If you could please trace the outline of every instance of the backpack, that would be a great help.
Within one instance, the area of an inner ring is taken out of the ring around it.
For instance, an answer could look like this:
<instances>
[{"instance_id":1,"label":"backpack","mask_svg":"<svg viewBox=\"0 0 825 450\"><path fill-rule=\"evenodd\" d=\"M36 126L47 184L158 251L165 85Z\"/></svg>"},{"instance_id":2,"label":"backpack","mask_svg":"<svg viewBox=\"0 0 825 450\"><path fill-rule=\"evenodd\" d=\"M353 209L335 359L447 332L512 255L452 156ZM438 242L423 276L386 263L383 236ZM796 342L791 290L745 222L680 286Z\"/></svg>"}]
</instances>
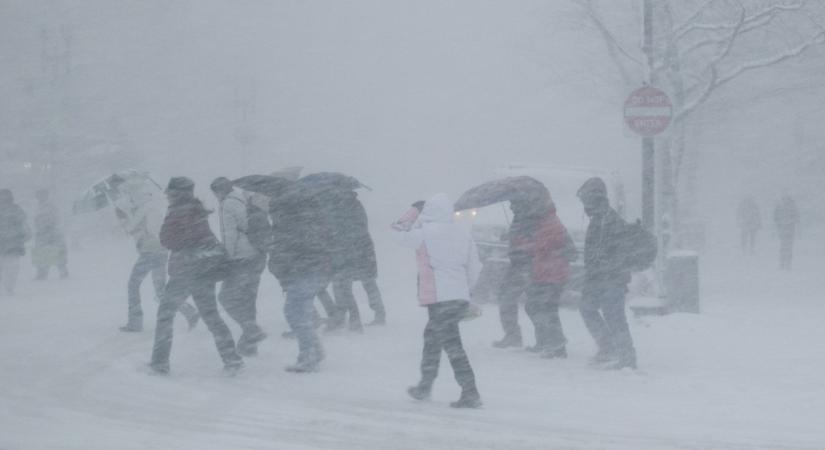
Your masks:
<instances>
[{"instance_id":1,"label":"backpack","mask_svg":"<svg viewBox=\"0 0 825 450\"><path fill-rule=\"evenodd\" d=\"M642 271L651 267L655 261L658 251L658 245L656 237L649 231L643 227L639 219L636 222L627 226L627 233L626 240L627 244L626 263L631 271Z\"/></svg>"},{"instance_id":2,"label":"backpack","mask_svg":"<svg viewBox=\"0 0 825 450\"><path fill-rule=\"evenodd\" d=\"M259 251L264 254L268 253L271 249L273 241L272 227L269 221L267 213L257 206L253 205L251 201L247 201L246 209L247 217L247 226L246 235L251 245Z\"/></svg>"}]
</instances>

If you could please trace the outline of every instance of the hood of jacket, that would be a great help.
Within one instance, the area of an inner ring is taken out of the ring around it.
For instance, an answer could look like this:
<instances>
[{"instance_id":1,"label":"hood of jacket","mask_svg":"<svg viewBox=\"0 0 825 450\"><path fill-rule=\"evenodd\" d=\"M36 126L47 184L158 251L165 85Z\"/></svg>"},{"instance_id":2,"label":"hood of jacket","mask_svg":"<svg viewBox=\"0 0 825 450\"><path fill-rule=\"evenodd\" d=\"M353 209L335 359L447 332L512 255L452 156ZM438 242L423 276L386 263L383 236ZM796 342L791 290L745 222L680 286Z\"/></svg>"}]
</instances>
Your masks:
<instances>
[{"instance_id":1,"label":"hood of jacket","mask_svg":"<svg viewBox=\"0 0 825 450\"><path fill-rule=\"evenodd\" d=\"M454 207L452 202L446 194L440 193L435 195L425 203L419 219L425 223L430 222L451 223L454 219Z\"/></svg>"}]
</instances>

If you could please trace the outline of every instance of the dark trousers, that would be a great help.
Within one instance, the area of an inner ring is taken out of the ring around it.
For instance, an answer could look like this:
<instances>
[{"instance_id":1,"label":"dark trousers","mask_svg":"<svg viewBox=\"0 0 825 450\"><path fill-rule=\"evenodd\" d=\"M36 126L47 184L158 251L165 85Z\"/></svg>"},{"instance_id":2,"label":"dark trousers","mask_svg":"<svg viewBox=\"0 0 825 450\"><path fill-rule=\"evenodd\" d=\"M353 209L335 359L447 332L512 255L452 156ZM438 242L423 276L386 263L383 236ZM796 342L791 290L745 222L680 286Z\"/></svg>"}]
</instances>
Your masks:
<instances>
[{"instance_id":1,"label":"dark trousers","mask_svg":"<svg viewBox=\"0 0 825 450\"><path fill-rule=\"evenodd\" d=\"M322 305L326 314L328 318L332 319L336 319L343 314L338 310L338 308L333 299L327 291L325 286L317 295L317 298ZM315 311L313 316L320 318L320 315Z\"/></svg>"},{"instance_id":2,"label":"dark trousers","mask_svg":"<svg viewBox=\"0 0 825 450\"><path fill-rule=\"evenodd\" d=\"M452 300L428 305L429 319L424 331L424 344L421 365L421 378L420 387L429 390L438 374L442 349L446 352L454 373L457 382L465 393L472 393L476 392L475 376L462 344L459 327L459 323L466 313L469 303L463 300Z\"/></svg>"},{"instance_id":3,"label":"dark trousers","mask_svg":"<svg viewBox=\"0 0 825 450\"><path fill-rule=\"evenodd\" d=\"M349 324L361 324L360 313L353 291L353 284L354 280L345 276L337 276L333 281L333 292L338 310L342 318L349 313ZM385 310L380 291L374 278L361 281L367 295L370 308L374 311L376 318L385 318Z\"/></svg>"},{"instance_id":4,"label":"dark trousers","mask_svg":"<svg viewBox=\"0 0 825 450\"><path fill-rule=\"evenodd\" d=\"M203 321L213 335L217 349L225 365L242 360L235 350L235 344L230 330L219 314L215 292L215 283L192 275L172 276L166 286L158 311L152 359L152 365L168 365L172 346L174 318L177 311L191 294Z\"/></svg>"},{"instance_id":5,"label":"dark trousers","mask_svg":"<svg viewBox=\"0 0 825 450\"><path fill-rule=\"evenodd\" d=\"M148 252L146 253L141 253L133 266L128 283L128 318L129 324L138 325L142 325L143 321L143 314L141 304L141 300L140 287L145 278L151 273L154 288L158 301L163 294L166 282L166 273L167 255L164 251L160 253ZM183 303L178 311L188 319L193 318L197 313L196 308L188 303Z\"/></svg>"},{"instance_id":6,"label":"dark trousers","mask_svg":"<svg viewBox=\"0 0 825 450\"><path fill-rule=\"evenodd\" d=\"M559 302L563 289L563 284L555 283L533 283L526 289L526 297L525 310L534 325L536 343L536 347L551 350L557 350L566 346L567 340L564 334L559 314Z\"/></svg>"},{"instance_id":7,"label":"dark trousers","mask_svg":"<svg viewBox=\"0 0 825 450\"><path fill-rule=\"evenodd\" d=\"M321 289L325 287L329 281L328 277L322 274L307 274L304 278L290 282L286 287L286 301L284 307L284 313L287 321L297 340L299 349L298 363L308 362L313 363L323 359L323 348L313 323L314 299Z\"/></svg>"},{"instance_id":8,"label":"dark trousers","mask_svg":"<svg viewBox=\"0 0 825 450\"><path fill-rule=\"evenodd\" d=\"M261 330L256 321L257 313L257 299L261 276L265 265L265 258L259 257L253 259L233 261L229 274L223 281L218 296L218 300L229 316L242 327L242 334L239 340L239 345L249 337L260 334Z\"/></svg>"},{"instance_id":9,"label":"dark trousers","mask_svg":"<svg viewBox=\"0 0 825 450\"><path fill-rule=\"evenodd\" d=\"M521 330L518 322L519 310L519 302L521 297L525 293L530 282L528 270L511 266L507 270L498 293L498 297L500 320L503 329L506 335L512 335L521 337Z\"/></svg>"},{"instance_id":10,"label":"dark trousers","mask_svg":"<svg viewBox=\"0 0 825 450\"><path fill-rule=\"evenodd\" d=\"M625 303L626 286L621 285L614 286L600 286L596 289L589 289L585 287L579 308L580 313L587 328L599 347L600 352L609 353L623 360L631 360L635 361L636 355L626 316Z\"/></svg>"},{"instance_id":11,"label":"dark trousers","mask_svg":"<svg viewBox=\"0 0 825 450\"><path fill-rule=\"evenodd\" d=\"M780 269L791 269L792 265L793 256L794 230L779 230L780 248Z\"/></svg>"}]
</instances>

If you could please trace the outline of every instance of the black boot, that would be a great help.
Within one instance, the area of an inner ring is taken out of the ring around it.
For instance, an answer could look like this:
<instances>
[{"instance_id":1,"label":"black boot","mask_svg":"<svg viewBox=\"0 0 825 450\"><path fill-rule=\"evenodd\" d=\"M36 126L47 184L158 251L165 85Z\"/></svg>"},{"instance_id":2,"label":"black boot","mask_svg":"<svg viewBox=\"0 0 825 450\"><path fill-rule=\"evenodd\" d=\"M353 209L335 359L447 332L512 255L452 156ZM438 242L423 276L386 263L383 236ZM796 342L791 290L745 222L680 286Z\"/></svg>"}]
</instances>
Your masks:
<instances>
[{"instance_id":1,"label":"black boot","mask_svg":"<svg viewBox=\"0 0 825 450\"><path fill-rule=\"evenodd\" d=\"M431 386L420 383L418 385L409 387L406 392L414 399L417 400L424 400L429 399L431 392Z\"/></svg>"},{"instance_id":2,"label":"black boot","mask_svg":"<svg viewBox=\"0 0 825 450\"><path fill-rule=\"evenodd\" d=\"M143 330L143 326L141 322L136 322L130 321L130 322L123 326L119 327L119 330L123 332L128 332L133 333L142 332Z\"/></svg>"},{"instance_id":3,"label":"black boot","mask_svg":"<svg viewBox=\"0 0 825 450\"><path fill-rule=\"evenodd\" d=\"M492 345L496 348L521 347L522 345L522 338L520 333L507 333L502 339L498 341L494 341Z\"/></svg>"},{"instance_id":4,"label":"black boot","mask_svg":"<svg viewBox=\"0 0 825 450\"><path fill-rule=\"evenodd\" d=\"M545 349L542 353L541 357L547 359L566 359L568 355L567 356L566 348L564 346L554 349Z\"/></svg>"},{"instance_id":5,"label":"black boot","mask_svg":"<svg viewBox=\"0 0 825 450\"><path fill-rule=\"evenodd\" d=\"M454 408L474 408L472 409L480 408L482 404L480 396L476 389L463 390L460 397L457 401L450 403L450 406Z\"/></svg>"}]
</instances>

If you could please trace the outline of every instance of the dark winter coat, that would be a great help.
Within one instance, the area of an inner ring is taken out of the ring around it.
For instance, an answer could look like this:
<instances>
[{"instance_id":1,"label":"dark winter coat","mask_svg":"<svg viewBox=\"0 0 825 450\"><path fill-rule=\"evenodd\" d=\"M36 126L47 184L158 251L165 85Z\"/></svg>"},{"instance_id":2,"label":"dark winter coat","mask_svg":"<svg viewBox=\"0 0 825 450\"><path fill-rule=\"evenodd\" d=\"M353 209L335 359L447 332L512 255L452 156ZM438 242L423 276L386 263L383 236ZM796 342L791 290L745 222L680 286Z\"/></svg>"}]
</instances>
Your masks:
<instances>
[{"instance_id":1,"label":"dark winter coat","mask_svg":"<svg viewBox=\"0 0 825 450\"><path fill-rule=\"evenodd\" d=\"M778 231L781 233L793 233L796 225L799 219L799 213L795 201L789 196L784 196L774 210L774 221Z\"/></svg>"},{"instance_id":2,"label":"dark winter coat","mask_svg":"<svg viewBox=\"0 0 825 450\"><path fill-rule=\"evenodd\" d=\"M377 277L377 265L374 244L368 229L368 220L366 212L354 191L344 191L331 196L326 200L325 211L331 215L330 220L332 228L331 244L332 254L332 269L334 274L357 280L373 279Z\"/></svg>"},{"instance_id":3,"label":"dark winter coat","mask_svg":"<svg viewBox=\"0 0 825 450\"><path fill-rule=\"evenodd\" d=\"M742 229L755 231L760 229L762 225L762 221L759 208L755 201L751 198L745 198L739 205L737 212L737 217L739 224Z\"/></svg>"},{"instance_id":4,"label":"dark winter coat","mask_svg":"<svg viewBox=\"0 0 825 450\"><path fill-rule=\"evenodd\" d=\"M12 203L8 205L0 208L0 255L5 256L21 256L25 254L25 241L29 238L25 212L16 204Z\"/></svg>"},{"instance_id":5,"label":"dark winter coat","mask_svg":"<svg viewBox=\"0 0 825 450\"><path fill-rule=\"evenodd\" d=\"M284 289L291 284L311 274L331 275L330 229L327 217L323 212L317 198L290 196L289 198L273 199L270 203L270 215L273 232L273 242L268 265L270 272L277 278Z\"/></svg>"},{"instance_id":6,"label":"dark winter coat","mask_svg":"<svg viewBox=\"0 0 825 450\"><path fill-rule=\"evenodd\" d=\"M195 252L216 247L219 243L209 226L208 219L210 211L206 210L199 200L193 198L170 204L159 234L161 244L171 251L168 268L169 275L174 276L184 274L199 269L191 265L197 264L197 260L194 256Z\"/></svg>"},{"instance_id":7,"label":"dark winter coat","mask_svg":"<svg viewBox=\"0 0 825 450\"><path fill-rule=\"evenodd\" d=\"M628 251L626 235L627 237L628 225L613 208L605 204L600 210L591 216L585 239L584 261L585 267L585 291L596 290L607 287L625 286L630 280L630 271L626 264Z\"/></svg>"},{"instance_id":8,"label":"dark winter coat","mask_svg":"<svg viewBox=\"0 0 825 450\"><path fill-rule=\"evenodd\" d=\"M565 253L567 239L567 231L556 214L555 207L551 206L543 215L521 223L510 234L510 252L511 258L517 258L517 264L524 264L529 265L531 281L539 283L562 283L566 281L569 275L569 262Z\"/></svg>"}]
</instances>

